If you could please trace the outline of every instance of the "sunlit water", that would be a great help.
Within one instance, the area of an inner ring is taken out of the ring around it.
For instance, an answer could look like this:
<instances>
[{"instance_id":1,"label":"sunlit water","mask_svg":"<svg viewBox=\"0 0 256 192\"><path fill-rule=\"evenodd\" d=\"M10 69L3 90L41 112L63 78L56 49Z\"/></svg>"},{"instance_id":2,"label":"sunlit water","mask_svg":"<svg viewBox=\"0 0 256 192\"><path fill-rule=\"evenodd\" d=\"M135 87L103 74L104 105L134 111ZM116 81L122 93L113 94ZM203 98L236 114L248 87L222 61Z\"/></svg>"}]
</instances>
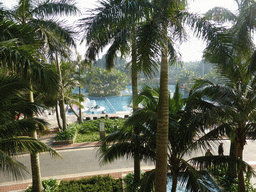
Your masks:
<instances>
[{"instance_id":1,"label":"sunlit water","mask_svg":"<svg viewBox=\"0 0 256 192\"><path fill-rule=\"evenodd\" d=\"M91 100L95 100L96 104L100 106L105 107L105 111L107 114L110 113L115 113L119 111L131 111L130 103L131 101L131 96L115 96L111 97L87 97ZM94 114L98 114L102 113L102 111L95 111ZM90 111L85 111L86 114L92 114L92 112Z\"/></svg>"},{"instance_id":2,"label":"sunlit water","mask_svg":"<svg viewBox=\"0 0 256 192\"><path fill-rule=\"evenodd\" d=\"M96 105L98 105L105 108L105 109L104 113L109 114L107 113L126 112L131 112L132 108L131 107L131 103L132 95L131 97L132 92L132 88L131 86L127 86L127 89L123 91L121 91L121 94L126 96L120 96L102 97L88 97L89 100L97 102L96 103ZM92 113L92 111L86 110L88 111L84 111L84 113L88 114L100 114L103 112L101 111L95 111ZM174 85L169 85L170 94L172 95L174 93L175 87ZM77 88L72 92L77 93L78 93L78 88ZM82 89L82 93L86 93L86 89Z\"/></svg>"}]
</instances>

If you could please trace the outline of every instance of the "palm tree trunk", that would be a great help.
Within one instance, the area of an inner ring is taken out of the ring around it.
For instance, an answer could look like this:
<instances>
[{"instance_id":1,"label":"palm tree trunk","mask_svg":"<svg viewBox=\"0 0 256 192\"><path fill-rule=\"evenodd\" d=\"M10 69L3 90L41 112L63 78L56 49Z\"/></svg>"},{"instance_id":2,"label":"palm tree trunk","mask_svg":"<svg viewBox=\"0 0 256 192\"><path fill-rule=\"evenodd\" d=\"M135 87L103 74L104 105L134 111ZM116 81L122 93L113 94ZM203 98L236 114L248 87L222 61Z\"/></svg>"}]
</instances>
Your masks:
<instances>
[{"instance_id":1,"label":"palm tree trunk","mask_svg":"<svg viewBox=\"0 0 256 192\"><path fill-rule=\"evenodd\" d=\"M167 55L168 51L167 42L167 23L164 23L163 26L164 33L162 33L166 36L162 38L164 43L162 51L161 71L160 78L160 91L158 109L157 129L156 140L156 192L166 192L167 172L167 156L168 134L169 115L168 92L168 60Z\"/></svg>"},{"instance_id":2,"label":"palm tree trunk","mask_svg":"<svg viewBox=\"0 0 256 192\"><path fill-rule=\"evenodd\" d=\"M173 175L172 173L172 187L171 192L176 192L178 181L178 175L174 173Z\"/></svg>"},{"instance_id":3,"label":"palm tree trunk","mask_svg":"<svg viewBox=\"0 0 256 192\"><path fill-rule=\"evenodd\" d=\"M39 159L39 153L35 152L30 154L31 165L32 175L32 191L35 192L39 192L43 191L43 188L41 178L40 164ZM37 136L36 127L33 131L29 132L29 136L35 139L37 139ZM29 96L30 100L33 104L34 101L33 91L29 91ZM32 88L31 82L30 85Z\"/></svg>"},{"instance_id":4,"label":"palm tree trunk","mask_svg":"<svg viewBox=\"0 0 256 192\"><path fill-rule=\"evenodd\" d=\"M40 162L39 157L39 153L31 153L30 156L31 162L32 178L32 191L35 192L39 192L43 191L43 188L41 179ZM37 139L37 135L36 131L29 133L29 136L33 138Z\"/></svg>"},{"instance_id":5,"label":"palm tree trunk","mask_svg":"<svg viewBox=\"0 0 256 192\"><path fill-rule=\"evenodd\" d=\"M60 121L59 115L59 111L57 101L56 103L56 107L55 105L56 111L56 115L58 126L62 131L62 127Z\"/></svg>"},{"instance_id":6,"label":"palm tree trunk","mask_svg":"<svg viewBox=\"0 0 256 192\"><path fill-rule=\"evenodd\" d=\"M79 116L74 109L70 103L69 106L70 107L72 111L75 115L76 116L78 121L79 121Z\"/></svg>"},{"instance_id":7,"label":"palm tree trunk","mask_svg":"<svg viewBox=\"0 0 256 192\"><path fill-rule=\"evenodd\" d=\"M80 106L79 109L79 116L78 120L79 124L82 124L82 111ZM81 98L80 100L81 94L81 87L79 84L79 102L81 105ZM80 66L79 68L79 80L80 78Z\"/></svg>"},{"instance_id":8,"label":"palm tree trunk","mask_svg":"<svg viewBox=\"0 0 256 192\"><path fill-rule=\"evenodd\" d=\"M244 175L242 168L240 171L239 169L238 176L238 184L239 192L245 192L246 190L245 191ZM238 158L241 160L243 160L243 155L244 141L246 141L241 138L242 141L239 141L238 146Z\"/></svg>"},{"instance_id":9,"label":"palm tree trunk","mask_svg":"<svg viewBox=\"0 0 256 192\"><path fill-rule=\"evenodd\" d=\"M135 43L133 40L132 45L132 65L131 69L132 83L132 88L133 106L133 112L135 112L137 110L138 106L136 101L138 96L138 73L136 59L137 55L136 54ZM136 148L134 154L134 183L138 182L140 179L140 155L138 150L140 143L136 144ZM138 128L139 127L134 127L134 133L139 136L140 132Z\"/></svg>"},{"instance_id":10,"label":"palm tree trunk","mask_svg":"<svg viewBox=\"0 0 256 192\"><path fill-rule=\"evenodd\" d=\"M59 76L60 90L60 98L59 103L60 109L60 113L62 120L62 126L63 130L66 130L67 126L66 119L66 114L65 110L64 95L63 90L62 77L60 65L58 61L58 56L56 52L56 62L57 72Z\"/></svg>"},{"instance_id":11,"label":"palm tree trunk","mask_svg":"<svg viewBox=\"0 0 256 192\"><path fill-rule=\"evenodd\" d=\"M227 177L231 179L233 179L237 177L237 168L236 170L237 165L235 159L236 159L237 155L237 147L236 147L237 145L235 141L231 141L230 148L230 157L231 157L235 160L230 162L228 164Z\"/></svg>"},{"instance_id":12,"label":"palm tree trunk","mask_svg":"<svg viewBox=\"0 0 256 192\"><path fill-rule=\"evenodd\" d=\"M238 175L238 188L239 190L237 191L241 192L245 192L246 191L245 188L244 177L243 170L239 170Z\"/></svg>"}]
</instances>

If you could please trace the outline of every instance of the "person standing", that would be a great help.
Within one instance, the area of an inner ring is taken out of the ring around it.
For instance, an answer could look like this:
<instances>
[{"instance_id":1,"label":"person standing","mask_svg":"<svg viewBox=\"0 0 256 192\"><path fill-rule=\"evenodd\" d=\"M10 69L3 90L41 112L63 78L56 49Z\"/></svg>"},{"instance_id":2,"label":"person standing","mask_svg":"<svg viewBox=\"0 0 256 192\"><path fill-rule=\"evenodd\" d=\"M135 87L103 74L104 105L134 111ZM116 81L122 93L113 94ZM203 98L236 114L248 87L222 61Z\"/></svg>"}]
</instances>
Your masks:
<instances>
[{"instance_id":1,"label":"person standing","mask_svg":"<svg viewBox=\"0 0 256 192\"><path fill-rule=\"evenodd\" d=\"M221 142L218 148L218 152L219 156L223 156L224 154L223 143Z\"/></svg>"},{"instance_id":2,"label":"person standing","mask_svg":"<svg viewBox=\"0 0 256 192\"><path fill-rule=\"evenodd\" d=\"M211 149L208 149L205 154L205 156L213 156L213 155L210 150Z\"/></svg>"},{"instance_id":3,"label":"person standing","mask_svg":"<svg viewBox=\"0 0 256 192\"><path fill-rule=\"evenodd\" d=\"M207 162L205 164L205 168L207 169L211 167L211 160L212 162L211 158L206 157L208 158L206 160ZM210 150L211 149L208 149L205 154L205 156L213 156L213 155Z\"/></svg>"}]
</instances>

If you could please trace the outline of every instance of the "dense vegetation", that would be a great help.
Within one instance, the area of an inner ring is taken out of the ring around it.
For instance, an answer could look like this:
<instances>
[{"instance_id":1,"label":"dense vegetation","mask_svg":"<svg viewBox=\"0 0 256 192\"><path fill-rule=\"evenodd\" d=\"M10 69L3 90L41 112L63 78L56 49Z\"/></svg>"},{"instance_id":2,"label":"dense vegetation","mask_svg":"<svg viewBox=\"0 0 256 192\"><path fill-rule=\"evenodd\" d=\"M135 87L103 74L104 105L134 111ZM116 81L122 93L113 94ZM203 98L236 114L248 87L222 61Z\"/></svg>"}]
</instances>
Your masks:
<instances>
[{"instance_id":1,"label":"dense vegetation","mask_svg":"<svg viewBox=\"0 0 256 192\"><path fill-rule=\"evenodd\" d=\"M187 1L171 1L161 0L155 1L103 0L97 8L89 11L89 15L79 21L78 29L87 45L86 58L83 60L78 56L76 61L71 61L71 50L76 47L74 27L69 28L61 17L73 15L80 12L73 1L63 0L19 0L18 5L7 11L0 3L0 59L2 90L1 107L0 167L2 171L11 173L15 178L27 172L25 167L11 158L18 153L26 151L30 152L32 173L32 191L39 192L43 190L40 173L39 152L48 151L55 155L57 153L37 140L36 128L41 128L47 123L34 117L40 113L40 108L55 107L59 126L63 130L60 134L68 139L76 132L87 134L96 130L98 125L89 125L82 128L73 128L67 129L65 104L80 106L84 96L80 92L76 95L72 94L72 88L79 87L79 91L85 84L91 96L102 96L117 95L128 84L125 75L119 71L107 72L100 68L94 68L94 73L90 66L100 51L107 47L105 62L108 70L125 65L124 59L120 63L114 62L117 55L131 57L130 68L133 103L133 115L121 128L110 126L109 131L110 135L103 139L102 152L102 160L110 161L123 155L134 157L134 184L140 180L140 160L151 159L156 163L155 173L151 174L151 180L147 180L150 187L155 183L155 190L159 192L166 191L166 174L168 169L173 176L172 192L176 191L178 174L182 171L188 180L186 188L192 191L201 190L201 183L195 182L197 170L190 164L201 166L208 162L229 167L225 175L230 179L237 179L238 187L230 189L244 192L250 188L244 175L252 173L252 167L243 162L243 151L247 139L256 139L255 111L256 105L256 53L252 35L255 31L256 5L255 0L236 0L238 10L234 13L221 7L217 7L200 16L188 12ZM177 68L169 71L169 66L179 65L178 40L182 41L186 40L186 30L189 27L206 42L203 58L212 65L201 62L196 65L192 63L185 64L186 68ZM194 158L188 162L183 159L184 154L200 148L210 147L208 140L218 141L222 135L230 139L230 155ZM139 76L144 84L160 85L158 92L154 90L138 101ZM169 97L168 84L175 84L177 80L186 91L188 98L184 101L177 91L173 98ZM11 87L6 80L18 76L27 88L20 90L15 85L20 82L14 82ZM77 120L82 124L81 109ZM18 137L28 131L29 137ZM193 81L194 77L204 79ZM115 141L113 146L106 145ZM105 153L108 149L112 153ZM229 27L225 27L228 21ZM151 82L146 78L152 78Z\"/></svg>"},{"instance_id":2,"label":"dense vegetation","mask_svg":"<svg viewBox=\"0 0 256 192\"><path fill-rule=\"evenodd\" d=\"M105 130L106 134L109 134L119 130L123 127L125 120L126 119L101 119L86 121L81 124L77 123L73 124L70 124L66 130L58 132L56 137L55 138L56 141L61 140L72 140L75 136L76 134L76 138L75 143L84 142L100 141L99 130L99 124L100 122L104 122Z\"/></svg>"},{"instance_id":3,"label":"dense vegetation","mask_svg":"<svg viewBox=\"0 0 256 192\"><path fill-rule=\"evenodd\" d=\"M120 95L121 91L125 89L127 85L126 74L122 73L118 70L113 70L110 72L104 69L100 68L94 68L94 70L90 73L86 74L86 83L85 87L87 88L88 95L91 96L97 97L104 96L109 96Z\"/></svg>"},{"instance_id":4,"label":"dense vegetation","mask_svg":"<svg viewBox=\"0 0 256 192\"><path fill-rule=\"evenodd\" d=\"M112 177L108 176L94 176L90 178L86 178L79 180L65 181L61 181L58 187L58 190L56 191L63 192L75 192L73 191L80 192L84 192L82 191L91 192L96 192L94 191L103 192L119 192L123 191L122 183L122 179L113 179Z\"/></svg>"}]
</instances>

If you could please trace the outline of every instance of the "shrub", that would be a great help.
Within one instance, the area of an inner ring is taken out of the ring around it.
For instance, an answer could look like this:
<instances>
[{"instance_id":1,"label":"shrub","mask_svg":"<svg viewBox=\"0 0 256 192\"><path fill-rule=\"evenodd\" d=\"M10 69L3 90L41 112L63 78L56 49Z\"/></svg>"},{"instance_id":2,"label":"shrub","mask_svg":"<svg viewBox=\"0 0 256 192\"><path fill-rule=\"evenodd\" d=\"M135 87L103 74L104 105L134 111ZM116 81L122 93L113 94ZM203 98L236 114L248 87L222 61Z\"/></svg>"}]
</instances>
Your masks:
<instances>
[{"instance_id":1,"label":"shrub","mask_svg":"<svg viewBox=\"0 0 256 192\"><path fill-rule=\"evenodd\" d=\"M82 191L91 192L96 192L94 191L101 192L121 192L122 190L122 179L115 179L109 176L93 176L95 177L88 178L84 178L80 180L62 181L61 181L59 186L58 189L59 192L74 192L74 191L78 192Z\"/></svg>"},{"instance_id":2,"label":"shrub","mask_svg":"<svg viewBox=\"0 0 256 192\"><path fill-rule=\"evenodd\" d=\"M125 185L125 187L126 191L131 192L129 191L134 191L136 190L136 186L134 186L134 173L129 173L123 178Z\"/></svg>"},{"instance_id":3,"label":"shrub","mask_svg":"<svg viewBox=\"0 0 256 192\"><path fill-rule=\"evenodd\" d=\"M99 123L103 121L104 123L105 121L105 129L106 133L113 133L115 131L119 130L123 125L125 120L123 119L96 119L98 120L93 120L84 122L78 129L79 132L83 134L93 132L98 132L99 130Z\"/></svg>"},{"instance_id":4,"label":"shrub","mask_svg":"<svg viewBox=\"0 0 256 192\"><path fill-rule=\"evenodd\" d=\"M56 179L50 179L46 180L43 180L42 183L44 190L42 191L47 192L55 192L57 191L58 183ZM31 186L25 191L28 192L32 192L32 186Z\"/></svg>"},{"instance_id":5,"label":"shrub","mask_svg":"<svg viewBox=\"0 0 256 192\"><path fill-rule=\"evenodd\" d=\"M231 179L226 176L227 172L227 166L223 166L221 167L216 168L212 167L209 170L209 171L217 181L224 189L226 191L238 191L238 178L232 179ZM246 192L255 192L256 190L254 190L252 184L250 183L250 179L248 175L246 173L245 182Z\"/></svg>"},{"instance_id":6,"label":"shrub","mask_svg":"<svg viewBox=\"0 0 256 192\"><path fill-rule=\"evenodd\" d=\"M76 125L77 124L73 124L69 126L68 127L66 130L58 132L55 138L56 141L63 140L72 140L75 136L77 130L75 129L77 128Z\"/></svg>"},{"instance_id":7,"label":"shrub","mask_svg":"<svg viewBox=\"0 0 256 192\"><path fill-rule=\"evenodd\" d=\"M144 184L143 181L148 179L147 174L146 172L142 172L141 174L141 178L139 182L135 184L134 183L134 173L132 172L133 173L128 173L123 179L123 180L125 184L125 190L128 192L135 192L140 191L141 186ZM144 191L143 189L142 191Z\"/></svg>"}]
</instances>

